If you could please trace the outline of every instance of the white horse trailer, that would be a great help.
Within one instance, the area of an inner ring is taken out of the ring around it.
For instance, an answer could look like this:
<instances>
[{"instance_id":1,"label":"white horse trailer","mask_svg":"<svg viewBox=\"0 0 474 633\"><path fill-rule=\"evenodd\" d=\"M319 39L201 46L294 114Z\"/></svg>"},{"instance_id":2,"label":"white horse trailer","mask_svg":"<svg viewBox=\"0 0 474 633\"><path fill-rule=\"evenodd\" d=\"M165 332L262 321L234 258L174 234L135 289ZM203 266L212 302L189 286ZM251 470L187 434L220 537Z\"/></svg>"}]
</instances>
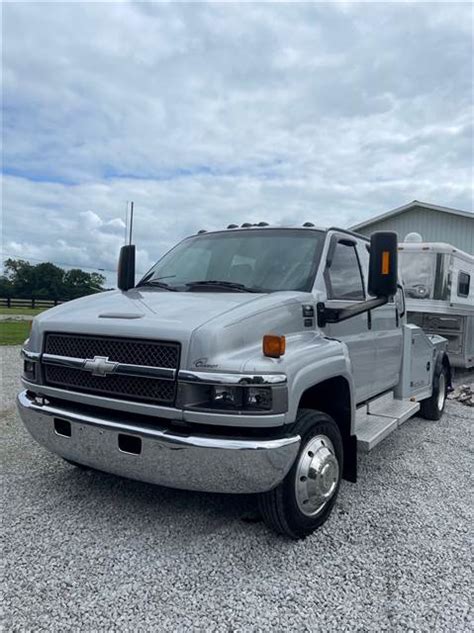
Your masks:
<instances>
[{"instance_id":1,"label":"white horse trailer","mask_svg":"<svg viewBox=\"0 0 474 633\"><path fill-rule=\"evenodd\" d=\"M433 243L423 242L419 234L413 233L406 236L405 242L399 244L399 272L404 284L408 321L419 326L428 334L440 334L448 340L448 351L451 364L458 367L467 368L474 367L474 257L446 243Z\"/></svg>"}]
</instances>

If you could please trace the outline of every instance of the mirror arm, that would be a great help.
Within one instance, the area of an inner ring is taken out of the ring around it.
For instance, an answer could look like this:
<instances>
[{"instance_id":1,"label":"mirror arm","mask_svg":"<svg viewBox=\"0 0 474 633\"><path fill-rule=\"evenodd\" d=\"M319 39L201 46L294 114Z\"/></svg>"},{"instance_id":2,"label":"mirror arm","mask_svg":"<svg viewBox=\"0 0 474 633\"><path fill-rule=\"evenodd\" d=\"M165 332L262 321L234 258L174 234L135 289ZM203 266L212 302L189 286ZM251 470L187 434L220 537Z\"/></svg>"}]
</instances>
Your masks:
<instances>
[{"instance_id":1,"label":"mirror arm","mask_svg":"<svg viewBox=\"0 0 474 633\"><path fill-rule=\"evenodd\" d=\"M388 297L378 297L367 301L363 301L346 308L327 308L323 302L317 303L317 312L318 326L323 327L329 323L337 323L348 319L388 303Z\"/></svg>"}]
</instances>

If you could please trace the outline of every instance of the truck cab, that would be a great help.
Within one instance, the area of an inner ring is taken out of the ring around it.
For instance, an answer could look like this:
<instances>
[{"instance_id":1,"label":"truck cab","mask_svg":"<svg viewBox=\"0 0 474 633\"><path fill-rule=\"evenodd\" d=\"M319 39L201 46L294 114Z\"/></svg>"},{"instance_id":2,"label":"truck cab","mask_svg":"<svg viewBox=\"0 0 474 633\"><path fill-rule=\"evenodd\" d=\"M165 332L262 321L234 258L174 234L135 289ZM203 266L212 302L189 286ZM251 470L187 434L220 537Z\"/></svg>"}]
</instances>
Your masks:
<instances>
[{"instance_id":1,"label":"truck cab","mask_svg":"<svg viewBox=\"0 0 474 633\"><path fill-rule=\"evenodd\" d=\"M321 229L309 223L298 227L272 227L260 222L189 236L170 251L135 285L134 278L134 246L123 247L119 265L119 289L67 303L37 316L23 350L23 390L18 397L19 412L28 430L40 444L72 463L170 487L213 492L256 493L262 517L271 528L292 538L303 538L325 522L332 511L342 478L356 482L358 450L370 450L417 411L431 420L441 417L451 376L445 338L425 335L421 329L406 322L404 291L397 281L397 241L394 233L377 233L370 240L339 228Z\"/></svg>"}]
</instances>

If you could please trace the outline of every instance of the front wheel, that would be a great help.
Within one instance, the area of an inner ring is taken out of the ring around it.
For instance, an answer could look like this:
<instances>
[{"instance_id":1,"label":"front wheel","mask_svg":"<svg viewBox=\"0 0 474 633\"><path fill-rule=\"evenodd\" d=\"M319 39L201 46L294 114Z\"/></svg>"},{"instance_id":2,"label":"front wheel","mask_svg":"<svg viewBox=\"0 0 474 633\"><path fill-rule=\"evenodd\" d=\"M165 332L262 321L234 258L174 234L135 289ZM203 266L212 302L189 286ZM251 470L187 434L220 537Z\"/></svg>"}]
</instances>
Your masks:
<instances>
[{"instance_id":1,"label":"front wheel","mask_svg":"<svg viewBox=\"0 0 474 633\"><path fill-rule=\"evenodd\" d=\"M324 523L330 515L338 494L343 468L343 449L341 436L338 426L331 417L322 412L302 409L298 413L295 430L301 437L300 451L291 469L283 481L274 489L259 495L259 507L265 524L278 533L297 539L305 538Z\"/></svg>"}]
</instances>

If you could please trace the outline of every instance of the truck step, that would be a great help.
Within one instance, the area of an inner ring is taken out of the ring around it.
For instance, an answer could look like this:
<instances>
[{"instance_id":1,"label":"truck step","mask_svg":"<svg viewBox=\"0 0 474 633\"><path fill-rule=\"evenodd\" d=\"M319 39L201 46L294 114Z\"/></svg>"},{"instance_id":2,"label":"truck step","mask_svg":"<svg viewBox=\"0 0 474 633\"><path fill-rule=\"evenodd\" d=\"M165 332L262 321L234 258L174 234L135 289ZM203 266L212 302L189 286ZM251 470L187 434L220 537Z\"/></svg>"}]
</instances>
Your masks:
<instances>
[{"instance_id":1,"label":"truck step","mask_svg":"<svg viewBox=\"0 0 474 633\"><path fill-rule=\"evenodd\" d=\"M415 414L420 408L420 403L408 400L401 400L393 398L390 400L382 401L376 400L368 403L367 410L370 415L376 415L396 419L399 427L404 422Z\"/></svg>"},{"instance_id":2,"label":"truck step","mask_svg":"<svg viewBox=\"0 0 474 633\"><path fill-rule=\"evenodd\" d=\"M420 406L418 402L404 400L400 400L393 398L393 394L384 394L384 395L359 408L356 413L356 433L359 451L366 452L370 451L400 425L415 414L419 410Z\"/></svg>"},{"instance_id":3,"label":"truck step","mask_svg":"<svg viewBox=\"0 0 474 633\"><path fill-rule=\"evenodd\" d=\"M371 450L394 430L398 427L396 419L367 413L363 414L362 412L357 414L357 423L356 432L358 447L361 452L367 452Z\"/></svg>"}]
</instances>

